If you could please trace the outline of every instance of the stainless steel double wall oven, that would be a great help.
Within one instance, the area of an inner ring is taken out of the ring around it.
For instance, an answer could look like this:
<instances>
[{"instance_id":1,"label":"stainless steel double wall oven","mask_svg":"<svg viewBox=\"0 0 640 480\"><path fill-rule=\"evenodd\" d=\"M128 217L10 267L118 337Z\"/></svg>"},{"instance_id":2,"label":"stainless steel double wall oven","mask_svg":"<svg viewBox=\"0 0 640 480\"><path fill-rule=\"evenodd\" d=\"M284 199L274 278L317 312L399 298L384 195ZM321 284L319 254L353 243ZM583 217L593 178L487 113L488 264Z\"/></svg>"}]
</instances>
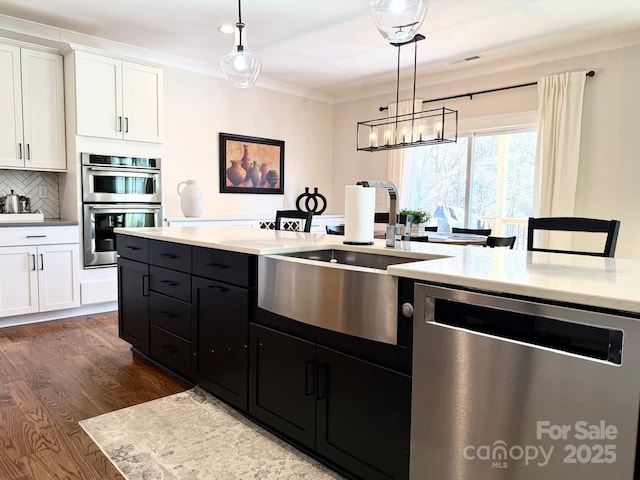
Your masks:
<instances>
[{"instance_id":1,"label":"stainless steel double wall oven","mask_svg":"<svg viewBox=\"0 0 640 480\"><path fill-rule=\"evenodd\" d=\"M156 158L113 156L81 153L84 227L84 268L116 265L116 250L114 227L149 227L160 226L162 221L162 202L160 159Z\"/></svg>"}]
</instances>

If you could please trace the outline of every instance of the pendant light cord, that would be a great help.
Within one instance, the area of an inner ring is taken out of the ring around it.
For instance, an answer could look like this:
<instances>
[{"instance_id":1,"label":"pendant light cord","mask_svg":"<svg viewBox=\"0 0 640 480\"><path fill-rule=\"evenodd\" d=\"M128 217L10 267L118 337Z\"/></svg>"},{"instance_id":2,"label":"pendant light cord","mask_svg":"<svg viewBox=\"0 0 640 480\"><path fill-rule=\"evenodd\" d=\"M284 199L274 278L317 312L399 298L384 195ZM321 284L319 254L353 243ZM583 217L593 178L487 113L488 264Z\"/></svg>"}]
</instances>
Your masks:
<instances>
[{"instance_id":1,"label":"pendant light cord","mask_svg":"<svg viewBox=\"0 0 640 480\"><path fill-rule=\"evenodd\" d=\"M396 92L395 115L395 127L396 133L398 128L399 98L400 68L400 53L401 47L399 44L397 47L398 51L397 60L397 79Z\"/></svg>"},{"instance_id":2,"label":"pendant light cord","mask_svg":"<svg viewBox=\"0 0 640 480\"><path fill-rule=\"evenodd\" d=\"M236 26L239 30L239 40L238 51L242 51L243 50L242 39L242 31L244 27L244 24L242 23L241 14L241 0L238 0L238 10L239 18L238 22Z\"/></svg>"},{"instance_id":3,"label":"pendant light cord","mask_svg":"<svg viewBox=\"0 0 640 480\"><path fill-rule=\"evenodd\" d=\"M425 38L420 35L412 40L414 44L414 60L413 81L412 104L411 129L411 137L413 140L413 135L415 115L416 79L417 81L417 42ZM395 124L396 132L398 127L399 105L399 94L400 72L400 60L401 46L410 42L406 42L402 43L396 44L398 50L397 61L397 71L396 94L396 99Z\"/></svg>"}]
</instances>

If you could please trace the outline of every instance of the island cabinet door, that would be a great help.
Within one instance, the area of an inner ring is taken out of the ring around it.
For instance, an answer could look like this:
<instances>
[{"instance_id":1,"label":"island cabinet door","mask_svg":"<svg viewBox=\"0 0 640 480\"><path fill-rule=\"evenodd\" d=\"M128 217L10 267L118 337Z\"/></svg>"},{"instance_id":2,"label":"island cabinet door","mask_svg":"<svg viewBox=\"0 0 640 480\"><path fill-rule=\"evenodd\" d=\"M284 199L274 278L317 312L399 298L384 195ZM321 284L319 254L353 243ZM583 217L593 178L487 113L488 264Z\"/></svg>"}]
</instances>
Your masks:
<instances>
[{"instance_id":1,"label":"island cabinet door","mask_svg":"<svg viewBox=\"0 0 640 480\"><path fill-rule=\"evenodd\" d=\"M148 355L150 338L149 313L149 268L148 264L134 261L120 257L118 261L118 286L119 336L141 352Z\"/></svg>"},{"instance_id":2,"label":"island cabinet door","mask_svg":"<svg viewBox=\"0 0 640 480\"><path fill-rule=\"evenodd\" d=\"M197 326L197 361L196 370L199 383L208 390L228 402L245 411L247 410L248 370L248 340L249 294L247 289L236 287L225 283L193 277L193 310L196 316Z\"/></svg>"},{"instance_id":3,"label":"island cabinet door","mask_svg":"<svg viewBox=\"0 0 640 480\"><path fill-rule=\"evenodd\" d=\"M408 479L409 467L411 381L410 377L332 350L318 346L318 388L316 448L317 452L366 480L388 479Z\"/></svg>"},{"instance_id":4,"label":"island cabinet door","mask_svg":"<svg viewBox=\"0 0 640 480\"><path fill-rule=\"evenodd\" d=\"M250 324L250 383L249 410L250 414L296 441L314 449L315 437L315 364L316 348L315 344L266 328Z\"/></svg>"}]
</instances>

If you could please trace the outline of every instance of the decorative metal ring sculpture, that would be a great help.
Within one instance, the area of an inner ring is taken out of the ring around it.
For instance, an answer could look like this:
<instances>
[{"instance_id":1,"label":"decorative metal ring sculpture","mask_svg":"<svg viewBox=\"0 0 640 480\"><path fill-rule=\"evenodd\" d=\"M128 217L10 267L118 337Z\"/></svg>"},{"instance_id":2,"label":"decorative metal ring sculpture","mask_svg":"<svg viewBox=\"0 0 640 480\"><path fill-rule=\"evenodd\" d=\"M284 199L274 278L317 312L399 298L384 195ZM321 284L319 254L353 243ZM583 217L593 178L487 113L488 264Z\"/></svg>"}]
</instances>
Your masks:
<instances>
[{"instance_id":1,"label":"decorative metal ring sculpture","mask_svg":"<svg viewBox=\"0 0 640 480\"><path fill-rule=\"evenodd\" d=\"M296 202L296 207L298 211L302 211L311 212L318 215L323 213L326 209L327 205L327 201L324 195L318 192L318 187L314 187L313 193L309 192L310 187L305 187L305 192L297 197ZM304 206L306 209L301 208L301 203L303 199L305 199Z\"/></svg>"}]
</instances>

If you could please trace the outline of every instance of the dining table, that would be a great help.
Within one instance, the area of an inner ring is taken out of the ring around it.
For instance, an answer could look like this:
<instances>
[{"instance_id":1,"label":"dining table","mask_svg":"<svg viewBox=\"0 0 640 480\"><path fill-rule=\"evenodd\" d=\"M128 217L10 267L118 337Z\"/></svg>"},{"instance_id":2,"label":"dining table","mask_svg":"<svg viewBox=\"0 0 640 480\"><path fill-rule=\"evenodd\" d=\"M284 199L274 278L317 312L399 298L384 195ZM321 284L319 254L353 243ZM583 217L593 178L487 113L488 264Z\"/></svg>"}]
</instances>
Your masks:
<instances>
[{"instance_id":1,"label":"dining table","mask_svg":"<svg viewBox=\"0 0 640 480\"><path fill-rule=\"evenodd\" d=\"M487 240L487 236L483 235L464 233L455 233L433 232L425 232L426 235L409 237L411 241L419 241L433 243L438 243L460 245L485 245Z\"/></svg>"}]
</instances>

